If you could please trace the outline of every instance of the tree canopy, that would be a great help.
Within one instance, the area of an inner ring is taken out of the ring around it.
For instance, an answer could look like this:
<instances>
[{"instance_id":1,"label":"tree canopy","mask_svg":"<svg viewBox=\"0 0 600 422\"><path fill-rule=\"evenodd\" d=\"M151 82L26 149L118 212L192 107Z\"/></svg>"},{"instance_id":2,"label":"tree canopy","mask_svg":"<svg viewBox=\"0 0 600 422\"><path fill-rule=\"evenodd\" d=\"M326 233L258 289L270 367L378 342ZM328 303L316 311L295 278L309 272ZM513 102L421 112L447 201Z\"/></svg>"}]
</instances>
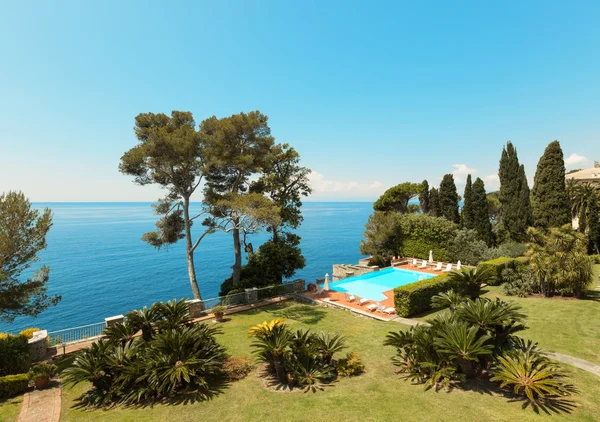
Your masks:
<instances>
[{"instance_id":1,"label":"tree canopy","mask_svg":"<svg viewBox=\"0 0 600 422\"><path fill-rule=\"evenodd\" d=\"M22 273L27 270L35 263L39 261L38 253L47 247L46 236L52 225L52 214L50 209L46 208L41 212L32 208L30 203L22 192L10 192L0 195L0 319L11 323L17 316L36 316L49 307L57 304L61 300L61 296L49 296L47 293L50 267L44 265L38 269L28 278L22 279Z\"/></svg>"},{"instance_id":2,"label":"tree canopy","mask_svg":"<svg viewBox=\"0 0 600 422\"><path fill-rule=\"evenodd\" d=\"M563 154L559 141L553 141L547 146L543 155L539 160L534 180L534 184L532 192L532 206L533 222L536 227L559 227L570 222L570 212L565 185L565 168Z\"/></svg>"},{"instance_id":3,"label":"tree canopy","mask_svg":"<svg viewBox=\"0 0 600 422\"><path fill-rule=\"evenodd\" d=\"M445 218L450 221L456 223L460 222L459 208L458 204L459 200L455 183L454 178L452 174L446 174L443 178L438 193L438 197L440 216Z\"/></svg>"},{"instance_id":4,"label":"tree canopy","mask_svg":"<svg viewBox=\"0 0 600 422\"><path fill-rule=\"evenodd\" d=\"M472 185L472 189L470 194L471 200L472 228L477 231L479 238L485 242L489 247L492 243L492 228L489 213L487 197L483 180L478 177Z\"/></svg>"},{"instance_id":5,"label":"tree canopy","mask_svg":"<svg viewBox=\"0 0 600 422\"><path fill-rule=\"evenodd\" d=\"M511 142L507 142L507 145L503 149L499 166L499 172L500 188L499 192L500 212L502 223L512 240L519 242L523 242L526 238L527 228L531 225L532 219L530 199L530 192L526 178L524 166L519 163L516 149Z\"/></svg>"},{"instance_id":6,"label":"tree canopy","mask_svg":"<svg viewBox=\"0 0 600 422\"><path fill-rule=\"evenodd\" d=\"M419 200L421 211L426 214L430 214L430 190L429 185L427 180L422 181L422 187L421 191L419 195Z\"/></svg>"},{"instance_id":7,"label":"tree canopy","mask_svg":"<svg viewBox=\"0 0 600 422\"><path fill-rule=\"evenodd\" d=\"M469 174L466 181L463 199L463 206L461 212L461 219L462 227L469 229L473 229L475 224L474 219L472 199L471 192L472 194L472 181L471 174Z\"/></svg>"},{"instance_id":8,"label":"tree canopy","mask_svg":"<svg viewBox=\"0 0 600 422\"><path fill-rule=\"evenodd\" d=\"M194 261L194 253L200 242L205 236L214 230L210 227L205 227L202 234L193 241L191 229L194 220L203 215L203 211L190 215L190 199L203 180L204 160L204 150L202 141L191 112L173 111L170 117L161 113L143 113L136 116L134 132L139 143L124 154L119 165L119 170L124 174L134 176L134 182L140 185L156 184L167 190L167 194L154 205L155 213L159 217L155 231L146 233L142 236L142 240L159 249L185 239L188 273L194 298L201 299L201 294L197 282Z\"/></svg>"},{"instance_id":9,"label":"tree canopy","mask_svg":"<svg viewBox=\"0 0 600 422\"><path fill-rule=\"evenodd\" d=\"M375 211L388 212L406 213L408 209L408 204L410 200L418 196L422 191L424 185L417 183L406 182L397 185L385 191L383 195L374 203L373 207Z\"/></svg>"}]
</instances>

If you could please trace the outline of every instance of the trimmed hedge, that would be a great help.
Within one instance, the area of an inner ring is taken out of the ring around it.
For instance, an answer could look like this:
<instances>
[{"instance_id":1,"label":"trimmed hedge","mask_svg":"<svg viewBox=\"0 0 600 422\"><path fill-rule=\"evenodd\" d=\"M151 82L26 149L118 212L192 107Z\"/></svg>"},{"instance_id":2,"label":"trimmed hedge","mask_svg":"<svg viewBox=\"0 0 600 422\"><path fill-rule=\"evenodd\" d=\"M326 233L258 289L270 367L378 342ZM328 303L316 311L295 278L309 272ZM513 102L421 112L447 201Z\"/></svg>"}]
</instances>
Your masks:
<instances>
[{"instance_id":1,"label":"trimmed hedge","mask_svg":"<svg viewBox=\"0 0 600 422\"><path fill-rule=\"evenodd\" d=\"M442 274L438 276L398 287L394 289L394 303L397 314L402 317L406 317L426 311L431 309L431 298L438 294L458 287L455 282L448 279L448 274Z\"/></svg>"},{"instance_id":2,"label":"trimmed hedge","mask_svg":"<svg viewBox=\"0 0 600 422\"><path fill-rule=\"evenodd\" d=\"M490 285L498 285L502 282L501 278L501 274L504 269L508 268L516 270L525 266L528 264L528 259L525 257L513 258L504 257L500 257L493 260L485 261L479 263L478 267L485 268L489 268L493 271L496 276L496 280Z\"/></svg>"},{"instance_id":3,"label":"trimmed hedge","mask_svg":"<svg viewBox=\"0 0 600 422\"><path fill-rule=\"evenodd\" d=\"M30 356L27 337L23 335L7 335L0 338L0 377L2 376L25 373L29 370L30 362Z\"/></svg>"},{"instance_id":4,"label":"trimmed hedge","mask_svg":"<svg viewBox=\"0 0 600 422\"><path fill-rule=\"evenodd\" d=\"M458 229L457 225L441 217L433 217L426 214L401 214L397 216L402 234L398 252L401 256L412 257L424 259L428 259L430 250L433 250L434 259L441 261L450 261L450 248L453 240L456 236Z\"/></svg>"},{"instance_id":5,"label":"trimmed hedge","mask_svg":"<svg viewBox=\"0 0 600 422\"><path fill-rule=\"evenodd\" d=\"M28 388L29 378L28 373L23 374L9 375L0 377L0 398L7 398L12 397L18 395L22 393Z\"/></svg>"}]
</instances>

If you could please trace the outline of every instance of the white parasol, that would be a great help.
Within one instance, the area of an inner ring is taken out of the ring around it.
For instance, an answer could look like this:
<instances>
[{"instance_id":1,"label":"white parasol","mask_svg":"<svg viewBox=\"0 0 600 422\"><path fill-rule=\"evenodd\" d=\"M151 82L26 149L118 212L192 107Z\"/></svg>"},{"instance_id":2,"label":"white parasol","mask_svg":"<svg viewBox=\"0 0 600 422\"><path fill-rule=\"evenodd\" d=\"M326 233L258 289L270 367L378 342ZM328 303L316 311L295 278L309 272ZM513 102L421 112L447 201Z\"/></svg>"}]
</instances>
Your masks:
<instances>
[{"instance_id":1,"label":"white parasol","mask_svg":"<svg viewBox=\"0 0 600 422\"><path fill-rule=\"evenodd\" d=\"M429 263L433 263L433 254L432 250L430 250L429 257Z\"/></svg>"},{"instance_id":2,"label":"white parasol","mask_svg":"<svg viewBox=\"0 0 600 422\"><path fill-rule=\"evenodd\" d=\"M327 273L326 272L324 284L324 289L325 291L329 291L330 290L329 283L329 274Z\"/></svg>"}]
</instances>

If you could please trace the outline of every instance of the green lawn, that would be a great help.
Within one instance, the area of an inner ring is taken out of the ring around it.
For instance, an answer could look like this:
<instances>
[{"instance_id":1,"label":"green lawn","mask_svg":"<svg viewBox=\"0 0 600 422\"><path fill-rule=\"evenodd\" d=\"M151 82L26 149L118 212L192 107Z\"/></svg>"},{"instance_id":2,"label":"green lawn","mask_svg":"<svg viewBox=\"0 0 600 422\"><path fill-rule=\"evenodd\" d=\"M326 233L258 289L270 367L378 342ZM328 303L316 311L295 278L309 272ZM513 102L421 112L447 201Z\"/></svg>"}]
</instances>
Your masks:
<instances>
[{"instance_id":1,"label":"green lawn","mask_svg":"<svg viewBox=\"0 0 600 422\"><path fill-rule=\"evenodd\" d=\"M499 297L504 300L516 302L520 304L527 315L527 325L529 329L521 333L521 336L537 341L546 350L564 353L587 360L600 365L600 291L589 290L587 299L583 300L555 298L547 299L536 297L521 298L513 296L504 296L499 286L486 287L483 296L490 298ZM415 319L424 320L430 318L438 312L420 316Z\"/></svg>"},{"instance_id":2,"label":"green lawn","mask_svg":"<svg viewBox=\"0 0 600 422\"><path fill-rule=\"evenodd\" d=\"M18 417L19 412L23 397L19 396L14 398L8 399L0 400L0 421L5 422L16 421Z\"/></svg>"},{"instance_id":3,"label":"green lawn","mask_svg":"<svg viewBox=\"0 0 600 422\"><path fill-rule=\"evenodd\" d=\"M344 379L324 391L313 393L276 393L265 390L255 372L244 380L232 384L208 401L174 406L161 404L154 407L87 411L73 408L74 399L85 390L86 385L64 390L62 421L187 421L191 420L222 421L256 420L265 421L330 421L334 420L361 421L423 420L432 421L465 420L503 420L536 421L547 417L521 408L521 404L484 391L425 392L421 386L412 385L396 376L390 358L393 354L393 348L381 346L387 331L407 328L395 323L385 323L353 316L341 311L289 302L233 316L222 325L224 333L220 339L233 355L250 355L250 340L247 336L247 329L254 324L277 317L287 318L295 327L304 326L317 330L341 332L347 336L350 349L360 353L366 365L367 373L359 377ZM568 366L574 382L582 392L574 398L578 406L571 415L563 414L552 416L552 420L595 420L600 413L600 378Z\"/></svg>"}]
</instances>

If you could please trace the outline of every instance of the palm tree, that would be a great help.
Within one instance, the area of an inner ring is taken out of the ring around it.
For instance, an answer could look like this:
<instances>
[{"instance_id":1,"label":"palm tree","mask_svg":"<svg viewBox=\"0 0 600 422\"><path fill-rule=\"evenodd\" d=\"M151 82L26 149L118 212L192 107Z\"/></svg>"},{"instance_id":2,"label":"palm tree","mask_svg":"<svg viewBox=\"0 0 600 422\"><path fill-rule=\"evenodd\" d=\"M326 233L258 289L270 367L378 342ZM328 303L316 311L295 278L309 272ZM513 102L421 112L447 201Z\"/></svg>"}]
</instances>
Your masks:
<instances>
[{"instance_id":1,"label":"palm tree","mask_svg":"<svg viewBox=\"0 0 600 422\"><path fill-rule=\"evenodd\" d=\"M128 313L125 316L127 324L136 329L142 331L142 336L145 341L150 341L154 333L154 328L159 319L156 305L153 305L149 308L145 307L140 310L135 310Z\"/></svg>"},{"instance_id":2,"label":"palm tree","mask_svg":"<svg viewBox=\"0 0 600 422\"><path fill-rule=\"evenodd\" d=\"M572 179L568 179L566 184L567 190L567 195L569 199L569 203L571 204L571 210L572 218L579 217L579 232L585 232L587 227L587 212L589 201L592 195L597 194L598 187L590 183L577 183Z\"/></svg>"},{"instance_id":3,"label":"palm tree","mask_svg":"<svg viewBox=\"0 0 600 422\"><path fill-rule=\"evenodd\" d=\"M293 334L284 323L279 325L274 325L267 334L255 335L255 339L251 346L256 349L254 353L258 356L258 359L272 366L279 380L285 384L287 381L287 374L285 370L285 358L290 352L290 348L293 343Z\"/></svg>"},{"instance_id":4,"label":"palm tree","mask_svg":"<svg viewBox=\"0 0 600 422\"><path fill-rule=\"evenodd\" d=\"M454 271L448 274L448 279L455 283L458 289L466 294L473 299L479 297L481 285L493 282L495 279L495 275L490 267L479 267L475 269L471 268L464 268L459 271Z\"/></svg>"},{"instance_id":5,"label":"palm tree","mask_svg":"<svg viewBox=\"0 0 600 422\"><path fill-rule=\"evenodd\" d=\"M451 359L456 361L462 372L468 377L476 376L475 364L481 356L492 354L492 345L485 343L492 338L488 335L478 336L479 330L474 326L470 327L466 324L461 322L455 322L448 325L445 331L438 333L438 337L435 338L434 343L438 347L438 352L447 356Z\"/></svg>"},{"instance_id":6,"label":"palm tree","mask_svg":"<svg viewBox=\"0 0 600 422\"><path fill-rule=\"evenodd\" d=\"M343 350L347 348L345 344L346 340L341 334L337 333L333 335L328 332L321 332L320 334L314 336L315 348L317 352L321 354L322 357L326 363L330 363L332 359L334 354Z\"/></svg>"},{"instance_id":7,"label":"palm tree","mask_svg":"<svg viewBox=\"0 0 600 422\"><path fill-rule=\"evenodd\" d=\"M156 311L160 318L157 324L160 331L161 330L167 330L174 329L180 326L187 325L191 322L192 319L189 312L189 308L186 300L184 299L178 300L174 299L171 301L165 302L160 302L154 305L156 307Z\"/></svg>"},{"instance_id":8,"label":"palm tree","mask_svg":"<svg viewBox=\"0 0 600 422\"><path fill-rule=\"evenodd\" d=\"M466 298L465 296L458 292L453 289L449 290L449 291L437 294L431 298L431 308L450 308L451 311L457 308Z\"/></svg>"}]
</instances>

